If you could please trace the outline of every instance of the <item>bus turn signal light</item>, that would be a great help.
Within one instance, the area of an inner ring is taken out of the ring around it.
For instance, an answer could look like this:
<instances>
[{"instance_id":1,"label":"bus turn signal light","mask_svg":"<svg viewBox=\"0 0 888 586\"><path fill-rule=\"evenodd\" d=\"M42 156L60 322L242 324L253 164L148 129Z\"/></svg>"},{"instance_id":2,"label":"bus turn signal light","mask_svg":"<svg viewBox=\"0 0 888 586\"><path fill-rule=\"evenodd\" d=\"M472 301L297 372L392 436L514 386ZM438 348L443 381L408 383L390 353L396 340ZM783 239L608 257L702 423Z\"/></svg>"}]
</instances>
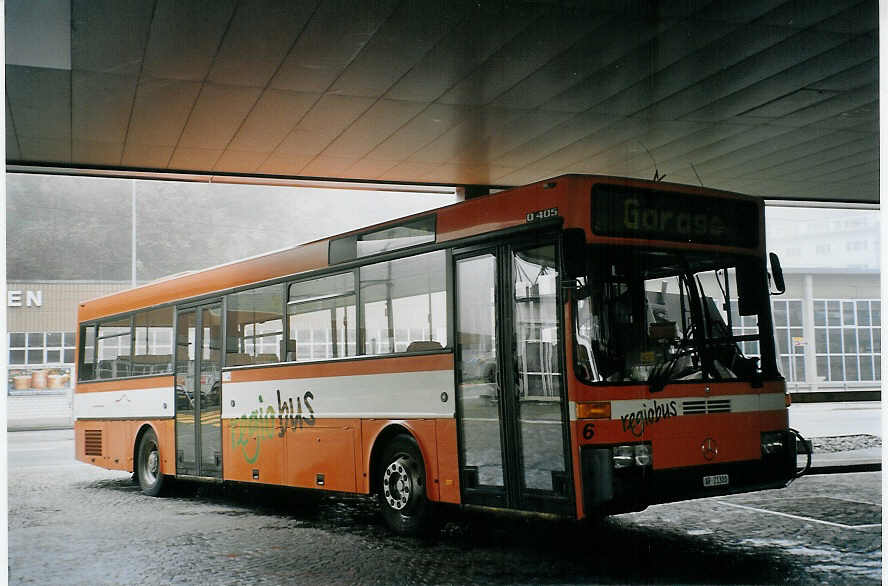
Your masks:
<instances>
[{"instance_id":1,"label":"bus turn signal light","mask_svg":"<svg viewBox=\"0 0 888 586\"><path fill-rule=\"evenodd\" d=\"M578 419L611 419L611 406L610 402L581 402L576 404L576 414Z\"/></svg>"}]
</instances>

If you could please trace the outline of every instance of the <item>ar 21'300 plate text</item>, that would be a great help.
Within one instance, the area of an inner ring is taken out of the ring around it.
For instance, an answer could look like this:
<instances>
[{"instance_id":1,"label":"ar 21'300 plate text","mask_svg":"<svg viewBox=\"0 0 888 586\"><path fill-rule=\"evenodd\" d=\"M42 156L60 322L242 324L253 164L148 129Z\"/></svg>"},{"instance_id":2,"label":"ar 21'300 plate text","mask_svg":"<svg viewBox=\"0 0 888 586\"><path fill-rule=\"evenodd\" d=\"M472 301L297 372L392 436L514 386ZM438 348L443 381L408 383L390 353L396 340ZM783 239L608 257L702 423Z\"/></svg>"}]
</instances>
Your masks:
<instances>
[{"instance_id":1,"label":"ar 21'300 plate text","mask_svg":"<svg viewBox=\"0 0 888 586\"><path fill-rule=\"evenodd\" d=\"M725 485L729 485L729 476L726 474L719 474L721 475L703 476L703 483L704 487L712 487Z\"/></svg>"}]
</instances>

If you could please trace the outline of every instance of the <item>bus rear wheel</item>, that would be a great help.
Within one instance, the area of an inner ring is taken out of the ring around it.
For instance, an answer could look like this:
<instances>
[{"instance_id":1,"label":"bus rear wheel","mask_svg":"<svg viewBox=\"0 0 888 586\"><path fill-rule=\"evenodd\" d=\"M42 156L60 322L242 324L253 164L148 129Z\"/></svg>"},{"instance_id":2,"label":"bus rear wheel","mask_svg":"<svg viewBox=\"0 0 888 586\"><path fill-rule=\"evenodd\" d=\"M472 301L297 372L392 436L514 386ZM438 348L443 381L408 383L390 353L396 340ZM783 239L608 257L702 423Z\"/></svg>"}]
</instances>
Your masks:
<instances>
[{"instance_id":1,"label":"bus rear wheel","mask_svg":"<svg viewBox=\"0 0 888 586\"><path fill-rule=\"evenodd\" d=\"M381 464L378 469L378 495L385 523L398 535L420 535L432 527L432 505L426 497L426 483L424 463L418 445L413 437L406 435L397 435L383 449Z\"/></svg>"},{"instance_id":2,"label":"bus rear wheel","mask_svg":"<svg viewBox=\"0 0 888 586\"><path fill-rule=\"evenodd\" d=\"M137 454L136 470L139 484L143 493L149 496L157 496L161 493L164 483L164 476L160 470L160 460L157 436L153 429L147 429L140 439Z\"/></svg>"}]
</instances>

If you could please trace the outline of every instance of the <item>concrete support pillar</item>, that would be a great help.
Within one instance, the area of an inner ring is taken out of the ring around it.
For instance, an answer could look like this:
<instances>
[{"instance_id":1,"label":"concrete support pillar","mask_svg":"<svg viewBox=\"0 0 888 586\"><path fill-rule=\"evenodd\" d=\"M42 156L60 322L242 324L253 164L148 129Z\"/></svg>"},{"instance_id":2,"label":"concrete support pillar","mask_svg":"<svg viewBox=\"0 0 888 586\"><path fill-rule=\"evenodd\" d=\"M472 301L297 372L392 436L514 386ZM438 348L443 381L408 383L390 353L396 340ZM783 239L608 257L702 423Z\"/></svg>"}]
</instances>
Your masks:
<instances>
[{"instance_id":1,"label":"concrete support pillar","mask_svg":"<svg viewBox=\"0 0 888 586\"><path fill-rule=\"evenodd\" d=\"M804 355L805 363L806 382L810 385L810 391L817 391L817 381L815 336L814 309L813 275L808 274L804 276L804 290L802 302L803 316L803 333L805 340L805 351Z\"/></svg>"}]
</instances>

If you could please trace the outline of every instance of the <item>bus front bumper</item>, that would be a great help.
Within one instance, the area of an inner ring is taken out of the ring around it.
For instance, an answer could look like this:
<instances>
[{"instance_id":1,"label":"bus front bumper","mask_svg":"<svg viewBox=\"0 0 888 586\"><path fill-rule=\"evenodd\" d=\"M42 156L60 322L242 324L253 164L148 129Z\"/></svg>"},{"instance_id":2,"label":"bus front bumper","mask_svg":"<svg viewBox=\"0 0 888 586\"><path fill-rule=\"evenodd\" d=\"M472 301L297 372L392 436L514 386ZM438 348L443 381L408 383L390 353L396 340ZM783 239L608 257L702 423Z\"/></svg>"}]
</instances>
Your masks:
<instances>
[{"instance_id":1,"label":"bus front bumper","mask_svg":"<svg viewBox=\"0 0 888 586\"><path fill-rule=\"evenodd\" d=\"M597 516L644 510L648 505L785 487L796 477L796 459L795 438L787 432L783 449L777 453L765 454L759 459L755 460L656 470L646 466L614 468L613 447L584 446L581 450L584 510L586 516Z\"/></svg>"}]
</instances>

